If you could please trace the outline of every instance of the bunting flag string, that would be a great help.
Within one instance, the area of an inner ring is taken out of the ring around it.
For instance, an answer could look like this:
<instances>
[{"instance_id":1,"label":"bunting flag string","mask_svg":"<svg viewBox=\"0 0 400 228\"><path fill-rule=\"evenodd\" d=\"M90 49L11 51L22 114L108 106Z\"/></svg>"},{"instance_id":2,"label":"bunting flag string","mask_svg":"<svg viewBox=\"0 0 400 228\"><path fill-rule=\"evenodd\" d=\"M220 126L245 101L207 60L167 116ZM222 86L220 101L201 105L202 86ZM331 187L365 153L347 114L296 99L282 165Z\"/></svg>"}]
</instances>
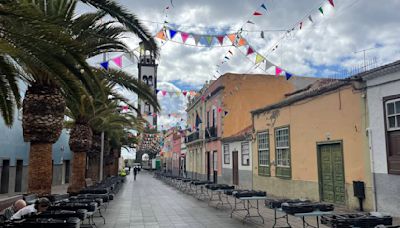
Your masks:
<instances>
[{"instance_id":1,"label":"bunting flag string","mask_svg":"<svg viewBox=\"0 0 400 228\"><path fill-rule=\"evenodd\" d=\"M157 89L156 92L156 94L161 94L164 98L167 94L171 97L175 95L178 96L182 95L185 96L189 96L194 97L197 93L196 91L192 90L173 91L161 90Z\"/></svg>"}]
</instances>

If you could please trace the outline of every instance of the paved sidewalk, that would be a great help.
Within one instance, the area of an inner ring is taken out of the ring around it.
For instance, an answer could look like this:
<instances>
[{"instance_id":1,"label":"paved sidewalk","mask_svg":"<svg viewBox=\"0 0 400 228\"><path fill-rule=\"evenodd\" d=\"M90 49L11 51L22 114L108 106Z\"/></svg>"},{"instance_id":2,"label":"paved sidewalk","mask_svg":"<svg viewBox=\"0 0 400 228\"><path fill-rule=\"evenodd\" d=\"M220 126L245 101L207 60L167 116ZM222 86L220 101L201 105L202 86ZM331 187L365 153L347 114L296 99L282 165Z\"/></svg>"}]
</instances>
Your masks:
<instances>
[{"instance_id":1,"label":"paved sidewalk","mask_svg":"<svg viewBox=\"0 0 400 228\"><path fill-rule=\"evenodd\" d=\"M230 227L234 228L239 227L260 227L253 224L243 224L240 220L230 218L229 211L218 210L208 206L207 203L200 201L173 188L154 178L147 171L142 171L137 176L137 180L133 182L133 175L127 175L127 181L117 195L115 200L111 201L105 215L107 224L103 225L101 219L97 218L95 220L99 228L120 228L143 227Z\"/></svg>"}]
</instances>

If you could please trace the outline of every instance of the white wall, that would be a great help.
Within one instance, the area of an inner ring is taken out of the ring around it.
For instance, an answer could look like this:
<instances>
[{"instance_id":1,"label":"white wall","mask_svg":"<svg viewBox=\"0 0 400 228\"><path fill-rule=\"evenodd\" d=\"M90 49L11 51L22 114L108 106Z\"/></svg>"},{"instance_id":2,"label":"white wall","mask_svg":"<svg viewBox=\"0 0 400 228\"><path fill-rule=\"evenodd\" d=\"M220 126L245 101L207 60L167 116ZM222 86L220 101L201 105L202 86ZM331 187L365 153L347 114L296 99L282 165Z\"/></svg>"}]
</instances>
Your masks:
<instances>
[{"instance_id":1,"label":"white wall","mask_svg":"<svg viewBox=\"0 0 400 228\"><path fill-rule=\"evenodd\" d=\"M367 80L367 97L369 117L370 141L372 152L372 158L374 162L373 167L374 173L382 173L387 174L388 172L386 150L385 128L384 123L384 112L383 97L391 96L400 94L400 72L393 73L379 76L373 79ZM382 84L394 80L398 80L393 82Z\"/></svg>"},{"instance_id":2,"label":"white wall","mask_svg":"<svg viewBox=\"0 0 400 228\"><path fill-rule=\"evenodd\" d=\"M238 156L239 170L245 170L252 171L252 146L251 142L247 141L249 144L249 153L250 161L248 166L243 166L242 164L242 160L241 143L245 141L236 141L238 142L224 143L222 145L222 166L224 169L227 168L232 169L233 158L232 153L234 151L238 151ZM230 161L230 163L229 164L225 164L224 161L224 145L227 144L229 145Z\"/></svg>"}]
</instances>

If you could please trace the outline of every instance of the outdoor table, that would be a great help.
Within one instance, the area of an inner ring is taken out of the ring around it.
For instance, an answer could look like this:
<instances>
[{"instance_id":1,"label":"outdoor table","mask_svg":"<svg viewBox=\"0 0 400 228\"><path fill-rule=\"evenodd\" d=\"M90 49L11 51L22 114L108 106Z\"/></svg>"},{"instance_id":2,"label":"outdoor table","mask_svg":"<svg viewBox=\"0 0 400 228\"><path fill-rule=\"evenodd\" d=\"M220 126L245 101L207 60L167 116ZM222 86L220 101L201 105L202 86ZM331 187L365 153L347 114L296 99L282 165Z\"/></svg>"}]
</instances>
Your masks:
<instances>
[{"instance_id":1,"label":"outdoor table","mask_svg":"<svg viewBox=\"0 0 400 228\"><path fill-rule=\"evenodd\" d=\"M255 218L261 218L263 225L264 223L264 219L262 215L260 214L259 209L259 200L267 200L267 197L265 196L255 196L251 197L234 197L234 207L231 212L231 219L233 214L233 213L241 211L246 211L246 215L244 217L242 221L244 223L246 219ZM256 212L256 214L251 215L251 209L254 209ZM239 204L243 204L243 208L238 208L237 205ZM255 201L256 203L255 207L251 202L251 201ZM239 203L237 202L238 198L240 200ZM246 203L247 201L247 205Z\"/></svg>"},{"instance_id":2,"label":"outdoor table","mask_svg":"<svg viewBox=\"0 0 400 228\"><path fill-rule=\"evenodd\" d=\"M209 197L210 196L208 204L209 206L213 203L211 202L217 201L216 208L219 208L219 205L224 206L224 204L228 204L231 209L232 207L232 205L230 203L227 195L223 194L224 193L226 189L220 189L212 190L210 189L211 193L210 191ZM225 202L222 200L225 199ZM213 196L217 196L216 198ZM224 195L225 197L222 196Z\"/></svg>"},{"instance_id":3,"label":"outdoor table","mask_svg":"<svg viewBox=\"0 0 400 228\"><path fill-rule=\"evenodd\" d=\"M195 189L195 191L194 196L199 200L203 200L207 198L208 196L206 191L204 191L204 187L206 184L210 184L210 182L208 181L194 181L196 182L191 182L191 185L194 185Z\"/></svg>"},{"instance_id":4,"label":"outdoor table","mask_svg":"<svg viewBox=\"0 0 400 228\"><path fill-rule=\"evenodd\" d=\"M320 216L329 215L330 215L334 212L330 211L327 211L327 212L316 210L316 211L305 213L300 213L290 214L293 215L295 217L301 218L302 220L303 227L310 227L319 228L320 220ZM281 209L283 208L274 208L274 225L271 227L276 228L290 228L292 227L289 222L288 219L288 215L290 215ZM306 221L306 217L316 217L317 224L318 225L314 226L310 224ZM286 225L287 226L276 226L277 220L279 220L280 219L285 219ZM284 215L280 217L277 217L277 212L285 213L284 214Z\"/></svg>"}]
</instances>

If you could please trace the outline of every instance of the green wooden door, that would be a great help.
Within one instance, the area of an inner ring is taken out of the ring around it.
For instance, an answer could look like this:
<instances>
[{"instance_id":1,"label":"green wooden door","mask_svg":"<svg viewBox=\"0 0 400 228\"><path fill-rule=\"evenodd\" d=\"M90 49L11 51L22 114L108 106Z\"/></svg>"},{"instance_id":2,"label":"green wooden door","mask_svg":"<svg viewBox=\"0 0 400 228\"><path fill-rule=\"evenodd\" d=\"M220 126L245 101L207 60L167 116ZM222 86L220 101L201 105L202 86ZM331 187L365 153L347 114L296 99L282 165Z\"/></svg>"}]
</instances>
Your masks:
<instances>
[{"instance_id":1,"label":"green wooden door","mask_svg":"<svg viewBox=\"0 0 400 228\"><path fill-rule=\"evenodd\" d=\"M345 188L344 169L342 147L340 143L336 143L334 144L326 144L318 146L319 158L320 182L321 200L323 201L335 203L345 203Z\"/></svg>"}]
</instances>

